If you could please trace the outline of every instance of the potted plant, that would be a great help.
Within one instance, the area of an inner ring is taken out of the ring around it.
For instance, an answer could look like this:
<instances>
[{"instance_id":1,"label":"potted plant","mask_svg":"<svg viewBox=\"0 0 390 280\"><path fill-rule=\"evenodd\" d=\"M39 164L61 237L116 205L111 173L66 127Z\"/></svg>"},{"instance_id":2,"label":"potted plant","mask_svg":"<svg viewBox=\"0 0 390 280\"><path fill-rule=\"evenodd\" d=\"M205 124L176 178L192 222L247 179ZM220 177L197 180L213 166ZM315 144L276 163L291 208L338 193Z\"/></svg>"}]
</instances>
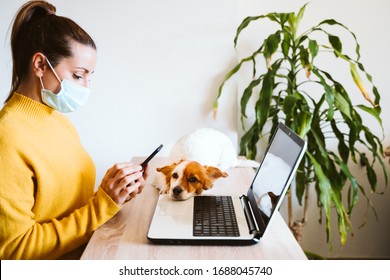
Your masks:
<instances>
[{"instance_id":1,"label":"potted plant","mask_svg":"<svg viewBox=\"0 0 390 280\"><path fill-rule=\"evenodd\" d=\"M348 236L351 232L350 216L361 194L370 203L364 184L356 179L350 168L351 163L364 166L371 192L377 192L377 172L374 166L379 163L381 176L384 176L386 185L388 181L387 172L383 159L383 147L380 138L374 134L364 122L361 114L367 114L375 119L383 133L379 92L373 83L372 78L360 61L360 47L354 33L344 25L332 19L325 20L302 33L297 32L307 4L296 13L273 13L245 18L239 26L234 39L235 49L241 33L249 24L263 20L270 21L276 25L275 32L269 35L251 55L240 60L238 64L228 72L220 86L214 105L215 117L218 107L218 101L223 91L225 83L245 65L249 64L252 70L252 76L241 97L241 117L244 133L240 140L240 154L252 159L256 158L258 141L275 129L279 121L283 122L308 142L308 148L296 175L296 195L300 205L304 204L304 216L302 220L292 221L291 208L291 192L289 196L289 225L298 239L300 232L299 228L306 223L308 190L315 189L317 196L317 203L326 220L327 241L331 246L331 208L336 209L341 243L345 244ZM339 61L346 63L353 79L367 104L353 104L350 98L350 93L343 84L334 77L332 73L321 68L317 58L327 55L334 57ZM352 56L344 52L340 37L327 29L342 31L352 38L356 48ZM255 117L250 127L243 126L247 116L249 100L257 97L252 108ZM360 74L364 75L372 86L372 94L367 91ZM330 140L338 146L332 151ZM264 72L258 70L263 66Z\"/></svg>"}]
</instances>

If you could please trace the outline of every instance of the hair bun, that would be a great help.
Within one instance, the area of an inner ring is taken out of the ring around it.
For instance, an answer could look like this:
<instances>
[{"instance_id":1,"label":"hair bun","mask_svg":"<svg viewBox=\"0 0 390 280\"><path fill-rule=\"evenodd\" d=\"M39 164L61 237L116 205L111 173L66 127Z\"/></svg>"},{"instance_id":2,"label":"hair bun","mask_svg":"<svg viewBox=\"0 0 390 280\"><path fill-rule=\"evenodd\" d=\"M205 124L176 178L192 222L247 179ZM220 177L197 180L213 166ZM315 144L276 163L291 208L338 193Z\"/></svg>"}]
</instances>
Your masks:
<instances>
[{"instance_id":1,"label":"hair bun","mask_svg":"<svg viewBox=\"0 0 390 280\"><path fill-rule=\"evenodd\" d=\"M56 11L55 7L49 3L45 1L32 1L27 3L24 7L26 8L26 20L33 22L37 21L49 15L55 15Z\"/></svg>"},{"instance_id":2,"label":"hair bun","mask_svg":"<svg viewBox=\"0 0 390 280\"><path fill-rule=\"evenodd\" d=\"M19 36L19 34L23 37L27 35L31 29L36 24L33 24L37 22L49 15L55 14L56 10L55 6L45 1L29 1L22 6L19 10L14 20L11 39L11 45L16 44Z\"/></svg>"}]
</instances>

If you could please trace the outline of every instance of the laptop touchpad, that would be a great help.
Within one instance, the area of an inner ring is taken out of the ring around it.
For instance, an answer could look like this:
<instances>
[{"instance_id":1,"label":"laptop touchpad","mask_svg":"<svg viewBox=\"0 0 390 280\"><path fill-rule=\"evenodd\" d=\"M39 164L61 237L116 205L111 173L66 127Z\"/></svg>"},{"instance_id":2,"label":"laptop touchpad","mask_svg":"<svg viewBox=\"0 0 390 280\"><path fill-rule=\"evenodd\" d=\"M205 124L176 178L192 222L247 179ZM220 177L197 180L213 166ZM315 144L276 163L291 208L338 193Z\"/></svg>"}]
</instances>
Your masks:
<instances>
[{"instance_id":1,"label":"laptop touchpad","mask_svg":"<svg viewBox=\"0 0 390 280\"><path fill-rule=\"evenodd\" d=\"M169 199L168 201L160 201L159 206L159 210L158 212L160 216L187 216L192 217L193 199L191 199L184 201L174 201Z\"/></svg>"}]
</instances>

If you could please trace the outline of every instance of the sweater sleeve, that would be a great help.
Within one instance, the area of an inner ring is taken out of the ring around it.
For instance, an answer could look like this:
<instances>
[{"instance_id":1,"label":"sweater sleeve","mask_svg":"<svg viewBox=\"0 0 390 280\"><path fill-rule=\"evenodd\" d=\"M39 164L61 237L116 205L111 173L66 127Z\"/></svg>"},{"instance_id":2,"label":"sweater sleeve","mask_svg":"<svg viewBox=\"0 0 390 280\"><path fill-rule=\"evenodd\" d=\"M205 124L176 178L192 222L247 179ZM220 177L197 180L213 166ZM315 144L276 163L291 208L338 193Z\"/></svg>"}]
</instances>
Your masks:
<instances>
[{"instance_id":1,"label":"sweater sleeve","mask_svg":"<svg viewBox=\"0 0 390 280\"><path fill-rule=\"evenodd\" d=\"M23 201L1 196L0 211L0 220L2 224L0 236L0 241L1 245L0 254L0 259L54 259L76 249L88 241L95 229L104 223L118 212L120 208L105 192L103 189L99 188L92 198L88 202L85 206L81 207L62 219L55 219L42 223L35 222L31 213L31 205L30 207L27 199Z\"/></svg>"}]
</instances>

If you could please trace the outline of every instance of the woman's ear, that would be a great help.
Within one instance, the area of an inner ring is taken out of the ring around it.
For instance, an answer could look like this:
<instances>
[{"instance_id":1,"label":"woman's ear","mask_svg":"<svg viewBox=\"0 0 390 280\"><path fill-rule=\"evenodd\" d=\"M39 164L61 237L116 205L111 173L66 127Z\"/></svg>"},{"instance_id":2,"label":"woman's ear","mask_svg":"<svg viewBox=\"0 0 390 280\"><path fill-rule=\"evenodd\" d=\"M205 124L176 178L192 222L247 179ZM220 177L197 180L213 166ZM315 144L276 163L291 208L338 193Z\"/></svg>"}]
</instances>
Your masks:
<instances>
[{"instance_id":1,"label":"woman's ear","mask_svg":"<svg viewBox=\"0 0 390 280\"><path fill-rule=\"evenodd\" d=\"M32 58L32 68L34 73L36 77L40 78L43 76L45 69L46 66L45 63L46 58L45 57L43 54L38 52L39 53L34 54Z\"/></svg>"}]
</instances>

